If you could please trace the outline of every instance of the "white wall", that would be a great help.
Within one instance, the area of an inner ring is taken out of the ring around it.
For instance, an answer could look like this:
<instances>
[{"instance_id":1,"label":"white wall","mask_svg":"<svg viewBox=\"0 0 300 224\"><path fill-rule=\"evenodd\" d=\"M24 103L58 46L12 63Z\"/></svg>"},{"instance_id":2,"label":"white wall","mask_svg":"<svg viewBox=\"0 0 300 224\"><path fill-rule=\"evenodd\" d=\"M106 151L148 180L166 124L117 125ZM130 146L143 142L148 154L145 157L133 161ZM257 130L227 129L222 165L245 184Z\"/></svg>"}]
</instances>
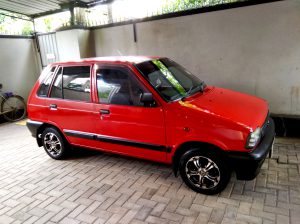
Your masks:
<instances>
[{"instance_id":1,"label":"white wall","mask_svg":"<svg viewBox=\"0 0 300 224\"><path fill-rule=\"evenodd\" d=\"M93 38L90 34L90 30L74 29L72 30L68 30L56 32L56 37L60 61L66 61L77 60L81 58L93 57L95 56L94 43Z\"/></svg>"},{"instance_id":2,"label":"white wall","mask_svg":"<svg viewBox=\"0 0 300 224\"><path fill-rule=\"evenodd\" d=\"M220 11L146 22L137 24L137 44L133 40L133 26L129 25L99 29L93 31L95 43L96 56L119 55L157 55L170 57L183 65L209 84L228 88L252 94L267 99L272 113L291 115L300 115L300 0L290 0Z\"/></svg>"},{"instance_id":3,"label":"white wall","mask_svg":"<svg viewBox=\"0 0 300 224\"><path fill-rule=\"evenodd\" d=\"M68 30L56 32L56 36L58 51L60 61L64 61L75 60L80 59L80 51L78 39L78 30L76 29L72 30Z\"/></svg>"},{"instance_id":4,"label":"white wall","mask_svg":"<svg viewBox=\"0 0 300 224\"><path fill-rule=\"evenodd\" d=\"M39 75L40 71L40 67L34 42L34 40L30 39L18 39L4 38L0 38L0 81L3 85L3 91L11 91L21 96L27 100L28 95L30 91L37 79Z\"/></svg>"}]
</instances>

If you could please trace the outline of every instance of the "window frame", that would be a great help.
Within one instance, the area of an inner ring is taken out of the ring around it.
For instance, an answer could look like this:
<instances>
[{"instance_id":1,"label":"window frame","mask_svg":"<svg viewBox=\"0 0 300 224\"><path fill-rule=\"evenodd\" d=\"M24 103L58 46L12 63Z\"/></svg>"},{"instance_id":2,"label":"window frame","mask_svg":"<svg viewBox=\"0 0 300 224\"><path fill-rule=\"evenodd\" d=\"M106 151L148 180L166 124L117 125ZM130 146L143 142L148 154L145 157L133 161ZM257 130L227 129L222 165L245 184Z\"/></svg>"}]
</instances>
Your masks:
<instances>
[{"instance_id":1,"label":"window frame","mask_svg":"<svg viewBox=\"0 0 300 224\"><path fill-rule=\"evenodd\" d=\"M140 79L140 78L133 69L129 66L125 64L104 63L103 63L99 62L94 64L94 68L93 71L95 75L95 103L102 105L111 106L119 106L145 108L156 108L160 106L159 102L155 97L153 93ZM129 71L129 75L131 75L133 79L137 80L136 81L139 85L150 93L152 93L154 101L155 101L155 106L151 107L142 106L134 105L127 105L117 104L105 103L101 103L101 101L99 97L97 82L97 70L102 68L120 68L125 69Z\"/></svg>"},{"instance_id":2,"label":"window frame","mask_svg":"<svg viewBox=\"0 0 300 224\"><path fill-rule=\"evenodd\" d=\"M89 103L93 103L93 87L92 89L93 81L93 74L92 76L93 68L93 64L85 63L80 63L76 64L70 64L62 65L64 64L56 65L57 67L55 71L55 76L52 80L51 84L51 88L49 89L47 97L50 99L61 100L75 102ZM84 66L90 67L90 71L89 75L90 81L90 88L89 97L90 97L89 101L85 101L72 99L66 99L64 98L63 87L63 76L64 68L71 67L81 67ZM52 97L50 96L52 89L60 68L62 68L62 98Z\"/></svg>"}]
</instances>

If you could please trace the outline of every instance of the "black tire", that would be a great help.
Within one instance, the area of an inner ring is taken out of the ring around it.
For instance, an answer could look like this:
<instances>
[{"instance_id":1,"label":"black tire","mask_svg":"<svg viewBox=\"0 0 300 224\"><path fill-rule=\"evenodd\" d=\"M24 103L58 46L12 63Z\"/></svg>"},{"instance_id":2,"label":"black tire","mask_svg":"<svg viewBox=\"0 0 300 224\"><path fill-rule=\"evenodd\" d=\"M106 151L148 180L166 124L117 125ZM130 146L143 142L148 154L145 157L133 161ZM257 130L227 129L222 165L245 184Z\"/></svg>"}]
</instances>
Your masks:
<instances>
[{"instance_id":1,"label":"black tire","mask_svg":"<svg viewBox=\"0 0 300 224\"><path fill-rule=\"evenodd\" d=\"M26 104L24 100L21 96L16 95L12 95L1 102L1 113L3 113L3 117L8 121L14 122L17 121L24 119L26 116L27 111L26 108Z\"/></svg>"},{"instance_id":2,"label":"black tire","mask_svg":"<svg viewBox=\"0 0 300 224\"><path fill-rule=\"evenodd\" d=\"M212 150L208 150L195 148L188 151L184 154L182 156L179 163L179 168L180 174L182 178L186 185L196 192L208 195L216 194L222 191L227 185L230 179L231 174L230 170L226 164L225 158L221 156L218 152ZM211 164L208 166L209 162Z\"/></svg>"},{"instance_id":3,"label":"black tire","mask_svg":"<svg viewBox=\"0 0 300 224\"><path fill-rule=\"evenodd\" d=\"M68 148L68 144L64 138L55 128L49 127L45 129L42 134L42 140L43 146L46 152L50 157L54 159L59 160L63 159L67 157Z\"/></svg>"}]
</instances>

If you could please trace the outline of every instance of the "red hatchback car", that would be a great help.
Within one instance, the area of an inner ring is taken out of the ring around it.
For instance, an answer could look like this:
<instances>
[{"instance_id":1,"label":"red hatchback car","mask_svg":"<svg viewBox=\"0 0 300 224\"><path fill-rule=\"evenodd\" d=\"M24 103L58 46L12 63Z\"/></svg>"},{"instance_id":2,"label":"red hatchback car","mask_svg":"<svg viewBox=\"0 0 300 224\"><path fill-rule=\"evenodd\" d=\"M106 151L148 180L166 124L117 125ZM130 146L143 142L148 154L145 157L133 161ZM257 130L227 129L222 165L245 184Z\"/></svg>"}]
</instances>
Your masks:
<instances>
[{"instance_id":1,"label":"red hatchback car","mask_svg":"<svg viewBox=\"0 0 300 224\"><path fill-rule=\"evenodd\" d=\"M73 62L55 63L48 66L43 72L33 89L28 101L28 118L27 125L33 136L37 138L38 145L43 146L48 155L54 159L63 159L70 151L72 145L90 148L164 163L172 164L175 175L179 172L183 180L192 189L203 194L214 194L224 190L230 178L231 171L235 171L237 179L250 180L256 177L266 157L272 148L275 133L274 124L269 115L267 102L256 97L229 90L207 85L178 64L168 58L135 56L137 57L118 57L94 58Z\"/></svg>"}]
</instances>

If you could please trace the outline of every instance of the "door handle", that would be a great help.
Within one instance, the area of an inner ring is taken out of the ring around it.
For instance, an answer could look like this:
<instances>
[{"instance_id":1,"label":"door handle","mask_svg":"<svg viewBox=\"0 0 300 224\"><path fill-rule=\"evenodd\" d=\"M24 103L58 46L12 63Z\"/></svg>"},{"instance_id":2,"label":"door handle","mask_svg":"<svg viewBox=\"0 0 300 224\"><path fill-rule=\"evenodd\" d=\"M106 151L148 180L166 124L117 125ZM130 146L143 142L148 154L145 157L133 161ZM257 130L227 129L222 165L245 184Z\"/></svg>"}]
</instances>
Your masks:
<instances>
[{"instance_id":1,"label":"door handle","mask_svg":"<svg viewBox=\"0 0 300 224\"><path fill-rule=\"evenodd\" d=\"M100 109L100 114L102 115L106 115L110 114L110 111L106 109Z\"/></svg>"},{"instance_id":2,"label":"door handle","mask_svg":"<svg viewBox=\"0 0 300 224\"><path fill-rule=\"evenodd\" d=\"M57 105L55 104L50 104L49 107L51 109L57 109Z\"/></svg>"}]
</instances>

